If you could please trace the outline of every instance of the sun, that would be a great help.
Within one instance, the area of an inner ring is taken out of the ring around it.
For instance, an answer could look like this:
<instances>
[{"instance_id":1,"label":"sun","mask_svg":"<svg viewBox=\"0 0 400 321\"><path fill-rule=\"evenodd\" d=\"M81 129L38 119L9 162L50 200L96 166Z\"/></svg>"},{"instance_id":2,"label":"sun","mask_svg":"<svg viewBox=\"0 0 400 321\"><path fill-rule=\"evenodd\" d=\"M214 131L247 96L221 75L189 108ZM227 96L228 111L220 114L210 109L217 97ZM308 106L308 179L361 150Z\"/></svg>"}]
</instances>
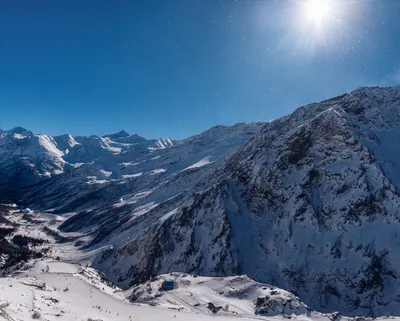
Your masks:
<instances>
[{"instance_id":1,"label":"sun","mask_svg":"<svg viewBox=\"0 0 400 321\"><path fill-rule=\"evenodd\" d=\"M329 1L323 0L311 0L307 2L306 1L305 7L306 11L306 15L308 19L313 20L320 19L326 17L329 13L331 5Z\"/></svg>"},{"instance_id":2,"label":"sun","mask_svg":"<svg viewBox=\"0 0 400 321\"><path fill-rule=\"evenodd\" d=\"M293 58L300 57L313 58L313 56L324 51L329 52L342 49L339 45L348 39L348 35L353 34L354 22L360 19L360 0L292 0L282 1L282 9L279 13L280 18L276 20L278 26L283 28L286 33L282 39L282 47L290 47L290 51Z\"/></svg>"},{"instance_id":3,"label":"sun","mask_svg":"<svg viewBox=\"0 0 400 321\"><path fill-rule=\"evenodd\" d=\"M314 24L318 26L322 26L324 24L328 22L333 13L333 5L332 0L308 0L304 2L304 6L303 11L304 17L308 23Z\"/></svg>"}]
</instances>

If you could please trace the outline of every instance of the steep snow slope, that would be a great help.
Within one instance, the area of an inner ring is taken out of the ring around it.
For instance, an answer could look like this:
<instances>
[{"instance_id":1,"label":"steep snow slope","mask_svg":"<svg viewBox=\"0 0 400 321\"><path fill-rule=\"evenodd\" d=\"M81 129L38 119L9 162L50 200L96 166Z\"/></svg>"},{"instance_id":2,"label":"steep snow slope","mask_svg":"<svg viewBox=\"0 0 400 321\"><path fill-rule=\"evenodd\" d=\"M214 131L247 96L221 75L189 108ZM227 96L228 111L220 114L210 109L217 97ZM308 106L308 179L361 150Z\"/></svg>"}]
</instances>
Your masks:
<instances>
[{"instance_id":1,"label":"steep snow slope","mask_svg":"<svg viewBox=\"0 0 400 321\"><path fill-rule=\"evenodd\" d=\"M197 184L194 191L184 196L180 201L166 204L153 213L154 222L133 232L133 237L123 245L103 253L93 265L104 270L111 279L124 287L147 280L151 276L172 271L178 271L216 276L246 274L259 281L273 284L297 294L312 308L328 311L338 310L351 315L361 314L378 315L399 313L400 283L400 256L396 249L400 241L398 234L400 227L398 211L400 200L397 171L400 165L398 155L393 149L398 139L400 119L399 111L400 97L399 87L387 88L365 88L330 100L300 108L291 115L265 125L260 134L246 142L214 173Z\"/></svg>"}]
</instances>

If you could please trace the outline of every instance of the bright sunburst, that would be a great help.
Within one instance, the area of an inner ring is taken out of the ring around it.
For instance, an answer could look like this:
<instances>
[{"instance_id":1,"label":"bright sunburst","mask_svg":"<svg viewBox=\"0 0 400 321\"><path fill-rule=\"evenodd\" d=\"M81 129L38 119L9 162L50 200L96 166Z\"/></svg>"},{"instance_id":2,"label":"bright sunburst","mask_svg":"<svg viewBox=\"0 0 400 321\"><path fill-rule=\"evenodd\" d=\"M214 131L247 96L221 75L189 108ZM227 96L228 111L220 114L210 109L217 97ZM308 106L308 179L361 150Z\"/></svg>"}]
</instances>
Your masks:
<instances>
[{"instance_id":1,"label":"bright sunburst","mask_svg":"<svg viewBox=\"0 0 400 321\"><path fill-rule=\"evenodd\" d=\"M265 4L265 10L260 10L260 24L264 25L270 28L282 29L283 35L279 45L290 53L294 60L299 57L304 58L312 57L324 51L328 53L343 50L342 44L353 34L357 26L353 23L360 18L360 9L358 0L302 0L272 1L264 0ZM276 15L272 16L270 12L276 8Z\"/></svg>"},{"instance_id":2,"label":"bright sunburst","mask_svg":"<svg viewBox=\"0 0 400 321\"><path fill-rule=\"evenodd\" d=\"M303 3L303 16L306 22L307 23L315 26L319 28L323 28L323 27L330 22L334 15L334 11L333 0L304 0Z\"/></svg>"},{"instance_id":3,"label":"bright sunburst","mask_svg":"<svg viewBox=\"0 0 400 321\"><path fill-rule=\"evenodd\" d=\"M305 14L307 19L311 21L322 21L325 19L327 19L329 14L332 10L332 5L330 1L326 0L309 0L309 1L305 3Z\"/></svg>"},{"instance_id":4,"label":"bright sunburst","mask_svg":"<svg viewBox=\"0 0 400 321\"><path fill-rule=\"evenodd\" d=\"M297 4L297 15L296 24L298 28L292 32L296 35L296 40L300 46L304 47L309 51L313 51L318 47L324 46L326 47L336 39L337 32L342 25L339 17L341 16L343 8L342 1L336 0L294 0Z\"/></svg>"}]
</instances>

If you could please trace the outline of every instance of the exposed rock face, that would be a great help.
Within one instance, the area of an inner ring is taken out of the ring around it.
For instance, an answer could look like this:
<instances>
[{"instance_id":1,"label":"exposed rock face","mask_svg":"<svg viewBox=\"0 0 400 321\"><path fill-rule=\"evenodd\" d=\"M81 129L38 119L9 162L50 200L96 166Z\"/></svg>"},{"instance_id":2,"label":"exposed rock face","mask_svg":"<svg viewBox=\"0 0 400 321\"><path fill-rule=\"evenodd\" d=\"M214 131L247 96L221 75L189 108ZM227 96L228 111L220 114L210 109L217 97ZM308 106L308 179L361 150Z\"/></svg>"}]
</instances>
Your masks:
<instances>
[{"instance_id":1,"label":"exposed rock face","mask_svg":"<svg viewBox=\"0 0 400 321\"><path fill-rule=\"evenodd\" d=\"M198 183L194 192L186 196L180 201L157 212L158 220L136 233L129 242L103 254L95 263L122 286L139 283L156 274L174 271L182 271L214 276L246 274L259 281L270 283L296 293L312 308L325 311L337 310L347 314L366 314L371 315L394 314L399 312L400 289L399 276L400 256L396 248L400 240L398 233L400 228L398 211L400 200L398 172L400 156L395 147L398 140L400 119L400 93L398 87L390 88L367 88L317 104L300 108L291 115L265 125L260 134L241 146L212 176Z\"/></svg>"}]
</instances>

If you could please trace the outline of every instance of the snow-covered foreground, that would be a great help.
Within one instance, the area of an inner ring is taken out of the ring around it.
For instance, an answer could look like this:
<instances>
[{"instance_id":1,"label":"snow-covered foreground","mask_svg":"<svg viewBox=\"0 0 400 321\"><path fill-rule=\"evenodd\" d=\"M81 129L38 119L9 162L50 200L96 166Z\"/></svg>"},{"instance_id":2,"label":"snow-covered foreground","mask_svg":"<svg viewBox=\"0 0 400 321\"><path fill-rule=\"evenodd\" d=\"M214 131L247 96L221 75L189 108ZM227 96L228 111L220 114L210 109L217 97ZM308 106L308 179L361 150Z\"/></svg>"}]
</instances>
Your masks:
<instances>
[{"instance_id":1,"label":"snow-covered foreground","mask_svg":"<svg viewBox=\"0 0 400 321\"><path fill-rule=\"evenodd\" d=\"M80 320L84 321L95 320L111 321L128 320L148 320L152 321L181 320L203 321L215 318L222 321L263 319L268 320L281 320L285 319L326 321L331 320L338 320L338 316L310 312L298 298L288 292L257 283L246 277L215 278L195 277L182 274L165 275L125 292L108 283L93 268L46 259L33 261L27 270L15 272L13 276L0 279L0 320L30 320L35 319L52 321L57 320ZM260 295L271 299L270 307L272 312L287 312L268 317L254 314L254 305ZM172 277L178 287L165 293L159 290L162 281ZM215 315L209 308L209 302L222 307ZM142 301L142 304L132 303L128 300Z\"/></svg>"},{"instance_id":2,"label":"snow-covered foreground","mask_svg":"<svg viewBox=\"0 0 400 321\"><path fill-rule=\"evenodd\" d=\"M0 304L1 308L0 319L5 320L31 320L36 316L42 320L88 320L92 319L109 320L163 320L167 319L186 320L190 317L194 320L204 320L205 316L201 315L189 315L185 313L167 309L160 309L132 304L123 299L123 294L116 289L107 285L99 280L93 270L66 263L40 261L29 270L17 273L14 277L0 279Z\"/></svg>"},{"instance_id":3,"label":"snow-covered foreground","mask_svg":"<svg viewBox=\"0 0 400 321\"><path fill-rule=\"evenodd\" d=\"M272 316L283 315L311 315L311 309L306 305L297 297L291 293L272 286L256 282L246 276L222 277L204 277L194 276L183 273L172 273L165 275L161 275L141 285L134 287L126 292L126 297L133 302L143 303L147 303L151 305L191 312L209 314L209 312L228 315L238 315L252 318L256 315ZM165 279L174 282L175 286L174 290L170 291L166 291L160 290Z\"/></svg>"},{"instance_id":4,"label":"snow-covered foreground","mask_svg":"<svg viewBox=\"0 0 400 321\"><path fill-rule=\"evenodd\" d=\"M189 320L207 320L213 317L212 312L202 309L195 311L188 309L182 311L174 306L176 301L188 308L193 300L188 296L188 291L178 289L170 292L164 298L162 306L158 307L134 304L125 299L128 295L132 295L132 291L125 292L105 283L93 269L76 265L49 260L35 261L28 270L16 272L12 277L0 278L0 320L30 320L36 318L42 320L108 320L112 321L123 320ZM209 299L216 299L211 294L213 290L207 287L198 285L196 298L205 302ZM250 303L244 298L240 304L241 299L235 298L230 300L227 298L226 302L217 302L226 305L235 301L241 312L245 312L244 308ZM219 320L228 320L237 319L242 314L234 315L220 315ZM252 319L249 311L249 315L241 319L248 320ZM298 316L299 320L309 319L305 316ZM195 291L195 286L191 286L191 291Z\"/></svg>"}]
</instances>

